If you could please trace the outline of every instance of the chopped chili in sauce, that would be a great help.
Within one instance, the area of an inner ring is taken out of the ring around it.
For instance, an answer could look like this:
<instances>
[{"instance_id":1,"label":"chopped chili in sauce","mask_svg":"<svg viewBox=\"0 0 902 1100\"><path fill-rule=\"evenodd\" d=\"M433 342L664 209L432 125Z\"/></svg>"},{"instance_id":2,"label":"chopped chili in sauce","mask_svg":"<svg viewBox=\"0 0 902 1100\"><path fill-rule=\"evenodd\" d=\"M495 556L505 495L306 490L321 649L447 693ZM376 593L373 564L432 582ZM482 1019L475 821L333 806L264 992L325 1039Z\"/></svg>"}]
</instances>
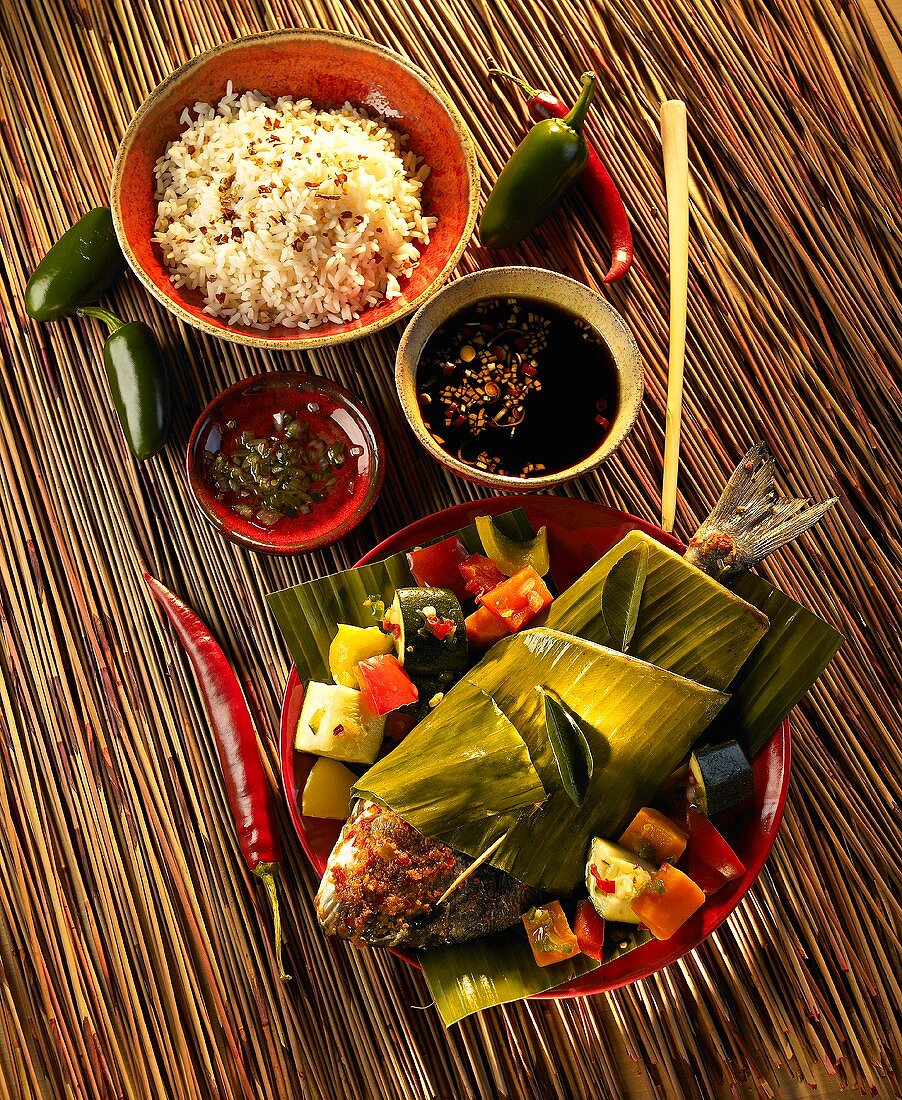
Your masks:
<instances>
[{"instance_id":1,"label":"chopped chili in sauce","mask_svg":"<svg viewBox=\"0 0 902 1100\"><path fill-rule=\"evenodd\" d=\"M433 438L450 454L485 472L525 478L541 476L568 468L593 453L607 435L616 416L619 398L618 376L612 353L603 339L585 320L548 304L530 299L495 298L478 301L447 320L429 339L421 357L417 377L418 396L425 423Z\"/></svg>"}]
</instances>

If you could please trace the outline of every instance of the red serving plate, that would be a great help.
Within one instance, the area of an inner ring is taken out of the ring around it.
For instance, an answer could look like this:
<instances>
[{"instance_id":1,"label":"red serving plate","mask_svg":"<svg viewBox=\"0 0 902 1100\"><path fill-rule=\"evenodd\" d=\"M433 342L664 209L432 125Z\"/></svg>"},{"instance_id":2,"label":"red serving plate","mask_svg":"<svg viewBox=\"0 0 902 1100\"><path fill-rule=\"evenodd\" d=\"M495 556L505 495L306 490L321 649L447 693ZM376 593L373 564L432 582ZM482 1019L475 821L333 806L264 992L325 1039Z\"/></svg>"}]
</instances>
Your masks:
<instances>
[{"instance_id":1,"label":"red serving plate","mask_svg":"<svg viewBox=\"0 0 902 1100\"><path fill-rule=\"evenodd\" d=\"M747 869L745 874L719 891L669 940L650 942L558 988L535 996L539 998L557 999L598 994L655 974L693 949L728 917L757 877L772 848L784 811L790 776L790 725L786 718L753 760L755 797L733 817L725 835ZM477 515L496 514L521 506L536 529L544 524L548 528L553 578L562 591L631 530L639 529L681 553L684 545L658 528L634 516L587 501L545 496L494 497L458 505L415 522L380 543L356 564L364 564L446 535L474 521ZM317 873L321 876L343 823L302 816L301 793L315 757L295 752L293 742L305 690L296 669L292 668L284 697L281 716L280 751L284 787L290 815L306 855ZM413 953L390 949L412 966L419 966Z\"/></svg>"}]
</instances>

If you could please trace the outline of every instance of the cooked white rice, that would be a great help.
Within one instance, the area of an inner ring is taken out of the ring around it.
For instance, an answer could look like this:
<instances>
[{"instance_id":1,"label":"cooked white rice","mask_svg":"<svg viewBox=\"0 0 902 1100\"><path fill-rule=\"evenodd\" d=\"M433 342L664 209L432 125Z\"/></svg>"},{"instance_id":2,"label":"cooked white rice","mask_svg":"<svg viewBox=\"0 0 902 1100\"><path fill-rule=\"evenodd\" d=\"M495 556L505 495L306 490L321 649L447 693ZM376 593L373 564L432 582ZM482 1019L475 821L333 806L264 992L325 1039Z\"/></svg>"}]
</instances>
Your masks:
<instances>
[{"instance_id":1,"label":"cooked white rice","mask_svg":"<svg viewBox=\"0 0 902 1100\"><path fill-rule=\"evenodd\" d=\"M155 165L157 212L153 241L161 247L173 284L203 291L205 312L236 325L265 329L275 324L309 330L327 321L339 323L355 319L364 308L401 295L400 281L411 273L437 219L422 214L421 191L430 169L404 146L408 138L346 103L340 111L316 110L309 100L268 100L257 92L233 93L231 82L216 107L200 102L180 116L184 129Z\"/></svg>"}]
</instances>

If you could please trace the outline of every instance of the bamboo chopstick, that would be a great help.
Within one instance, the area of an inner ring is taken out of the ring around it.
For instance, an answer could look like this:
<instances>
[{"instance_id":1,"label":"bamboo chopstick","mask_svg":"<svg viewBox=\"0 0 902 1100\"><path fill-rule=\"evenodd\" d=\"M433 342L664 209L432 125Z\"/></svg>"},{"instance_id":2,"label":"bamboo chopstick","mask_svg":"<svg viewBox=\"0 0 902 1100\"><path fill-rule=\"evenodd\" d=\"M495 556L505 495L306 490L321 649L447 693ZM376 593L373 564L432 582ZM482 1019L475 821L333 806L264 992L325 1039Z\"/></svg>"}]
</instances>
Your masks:
<instances>
[{"instance_id":1,"label":"bamboo chopstick","mask_svg":"<svg viewBox=\"0 0 902 1100\"><path fill-rule=\"evenodd\" d=\"M680 100L667 100L661 106L660 119L666 186L670 267L670 335L661 513L663 529L669 533L674 530L679 462L687 315L689 242L688 147L686 104Z\"/></svg>"}]
</instances>

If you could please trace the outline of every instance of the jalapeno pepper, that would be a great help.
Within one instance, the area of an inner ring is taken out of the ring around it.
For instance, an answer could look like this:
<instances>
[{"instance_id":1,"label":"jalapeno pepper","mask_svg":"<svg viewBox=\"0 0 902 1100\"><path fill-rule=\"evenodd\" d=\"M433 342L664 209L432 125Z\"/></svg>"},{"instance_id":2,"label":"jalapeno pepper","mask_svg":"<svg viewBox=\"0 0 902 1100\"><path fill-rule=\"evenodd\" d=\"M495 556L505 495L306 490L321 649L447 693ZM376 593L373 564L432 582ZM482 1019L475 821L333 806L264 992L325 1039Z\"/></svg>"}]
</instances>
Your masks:
<instances>
[{"instance_id":1,"label":"jalapeno pepper","mask_svg":"<svg viewBox=\"0 0 902 1100\"><path fill-rule=\"evenodd\" d=\"M97 208L88 212L66 232L46 254L28 281L25 294L25 309L31 317L40 321L53 321L72 314L80 307L96 300L118 279L125 267L125 261L116 237L109 208Z\"/></svg>"},{"instance_id":2,"label":"jalapeno pepper","mask_svg":"<svg viewBox=\"0 0 902 1100\"><path fill-rule=\"evenodd\" d=\"M617 187L595 148L588 142L588 162L581 175L579 183L587 198L597 211L604 227L612 252L611 264L602 281L608 283L615 282L626 274L632 263L634 250L631 230L627 213ZM517 75L491 66L488 70L489 76L505 78L516 84L527 97L529 112L534 119L561 118L567 115L569 108L556 96L549 92L533 88Z\"/></svg>"},{"instance_id":3,"label":"jalapeno pepper","mask_svg":"<svg viewBox=\"0 0 902 1100\"><path fill-rule=\"evenodd\" d=\"M103 351L103 359L114 403L128 445L136 459L143 460L158 452L167 441L170 419L170 376L155 335L148 325L138 321L125 322L103 308L90 306L77 310L78 316L95 318L107 325L109 332Z\"/></svg>"},{"instance_id":4,"label":"jalapeno pepper","mask_svg":"<svg viewBox=\"0 0 902 1100\"><path fill-rule=\"evenodd\" d=\"M583 171L588 161L588 146L581 130L588 109L594 96L596 80L593 73L584 73L582 79L582 90L576 104L563 119L549 118L535 124L521 142L499 176L486 204L480 223L480 238L483 245L492 248L509 247L524 239L544 220Z\"/></svg>"}]
</instances>

